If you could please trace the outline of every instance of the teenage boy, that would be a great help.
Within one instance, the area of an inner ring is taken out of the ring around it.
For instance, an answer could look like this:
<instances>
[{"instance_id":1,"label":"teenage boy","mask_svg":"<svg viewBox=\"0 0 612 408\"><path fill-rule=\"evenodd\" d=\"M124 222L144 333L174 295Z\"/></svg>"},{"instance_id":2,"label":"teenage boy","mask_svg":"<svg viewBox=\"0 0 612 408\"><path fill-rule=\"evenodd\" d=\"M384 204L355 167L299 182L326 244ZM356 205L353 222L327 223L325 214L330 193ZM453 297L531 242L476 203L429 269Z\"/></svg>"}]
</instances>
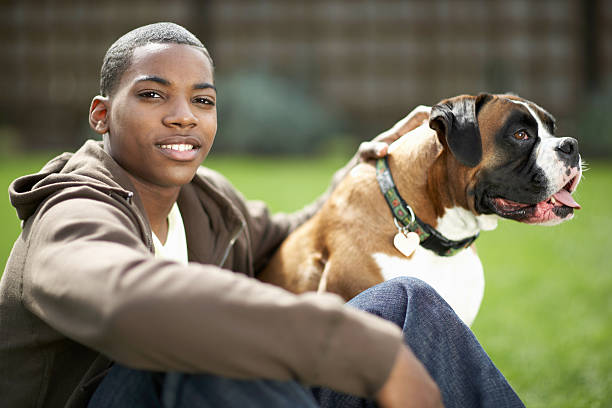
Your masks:
<instances>
[{"instance_id":1,"label":"teenage boy","mask_svg":"<svg viewBox=\"0 0 612 408\"><path fill-rule=\"evenodd\" d=\"M19 178L10 185L10 196L24 225L6 267L0 289L0 394L4 405L12 407L91 406L213 407L352 406L376 402L385 407L415 406L442 407L439 385L446 406L523 406L469 331L431 288L416 279L400 279L377 286L354 299L350 308L332 294L295 295L253 279L285 236L318 209L317 203L295 214L270 216L262 203L247 202L222 176L201 166L213 142L217 127L213 62L203 44L184 28L168 22L139 27L120 38L107 51L101 70L101 93L92 100L89 117L91 127L102 136L103 142L87 141L75 154L64 154L50 161L39 173ZM383 137L387 141L395 139L411 116ZM384 154L376 143L369 146ZM372 151L362 149L366 158Z\"/></svg>"}]
</instances>

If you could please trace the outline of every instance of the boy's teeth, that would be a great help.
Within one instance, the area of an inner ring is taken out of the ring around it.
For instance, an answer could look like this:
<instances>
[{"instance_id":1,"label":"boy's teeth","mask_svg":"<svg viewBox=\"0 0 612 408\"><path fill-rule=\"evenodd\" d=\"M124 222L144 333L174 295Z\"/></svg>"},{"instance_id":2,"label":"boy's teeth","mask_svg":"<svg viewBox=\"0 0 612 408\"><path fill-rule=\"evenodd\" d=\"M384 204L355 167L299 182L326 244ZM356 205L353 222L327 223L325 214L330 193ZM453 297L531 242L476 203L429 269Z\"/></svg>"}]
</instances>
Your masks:
<instances>
[{"instance_id":1,"label":"boy's teeth","mask_svg":"<svg viewBox=\"0 0 612 408\"><path fill-rule=\"evenodd\" d=\"M191 150L193 149L193 145L189 144L168 144L159 146L163 149L169 149L177 151L184 151Z\"/></svg>"}]
</instances>

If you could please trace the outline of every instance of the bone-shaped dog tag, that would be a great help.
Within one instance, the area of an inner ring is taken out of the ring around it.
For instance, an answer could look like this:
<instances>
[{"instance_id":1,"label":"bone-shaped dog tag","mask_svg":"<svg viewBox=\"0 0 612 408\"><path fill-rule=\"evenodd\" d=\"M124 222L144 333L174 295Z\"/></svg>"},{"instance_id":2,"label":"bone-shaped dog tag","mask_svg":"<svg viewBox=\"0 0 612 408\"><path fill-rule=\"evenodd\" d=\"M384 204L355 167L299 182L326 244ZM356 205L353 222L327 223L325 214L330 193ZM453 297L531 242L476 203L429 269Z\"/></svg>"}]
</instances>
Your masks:
<instances>
[{"instance_id":1,"label":"bone-shaped dog tag","mask_svg":"<svg viewBox=\"0 0 612 408\"><path fill-rule=\"evenodd\" d=\"M420 243L420 239L418 234L414 232L410 232L405 235L399 231L395 236L393 241L395 248L405 256L410 257L416 249Z\"/></svg>"}]
</instances>

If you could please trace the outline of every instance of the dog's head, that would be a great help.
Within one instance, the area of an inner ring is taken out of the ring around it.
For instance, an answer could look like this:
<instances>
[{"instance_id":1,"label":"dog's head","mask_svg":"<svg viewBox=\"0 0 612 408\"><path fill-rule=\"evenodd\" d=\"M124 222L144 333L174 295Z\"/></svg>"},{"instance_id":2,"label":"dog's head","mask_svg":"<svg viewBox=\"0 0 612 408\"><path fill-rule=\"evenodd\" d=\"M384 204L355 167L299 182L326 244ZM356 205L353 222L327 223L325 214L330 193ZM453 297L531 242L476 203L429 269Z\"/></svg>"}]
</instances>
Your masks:
<instances>
[{"instance_id":1,"label":"dog's head","mask_svg":"<svg viewBox=\"0 0 612 408\"><path fill-rule=\"evenodd\" d=\"M493 214L527 223L553 225L572 218L574 209L580 207L572 197L581 177L581 161L576 140L569 137L555 137L555 119L546 111L534 103L513 95L500 95L482 94L477 96L462 95L445 100L432 107L429 124L436 132L445 149L451 153L451 159L456 161L455 170L467 179L468 207L477 214Z\"/></svg>"}]
</instances>

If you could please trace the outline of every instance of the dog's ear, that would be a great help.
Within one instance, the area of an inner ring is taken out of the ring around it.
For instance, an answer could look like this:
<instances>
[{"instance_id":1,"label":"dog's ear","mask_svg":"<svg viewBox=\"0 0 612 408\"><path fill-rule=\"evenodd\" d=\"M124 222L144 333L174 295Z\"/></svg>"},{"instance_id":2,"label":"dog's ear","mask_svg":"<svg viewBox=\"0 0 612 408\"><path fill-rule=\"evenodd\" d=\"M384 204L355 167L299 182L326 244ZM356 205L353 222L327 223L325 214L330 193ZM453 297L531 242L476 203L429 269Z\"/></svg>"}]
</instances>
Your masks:
<instances>
[{"instance_id":1,"label":"dog's ear","mask_svg":"<svg viewBox=\"0 0 612 408\"><path fill-rule=\"evenodd\" d=\"M432 107L430 117L429 124L430 128L436 131L441 142L446 145L459 162L464 165L470 167L474 167L479 164L482 158L482 146L477 117L479 109L488 101L493 98L490 94L481 94L475 97L463 95L443 101Z\"/></svg>"}]
</instances>

